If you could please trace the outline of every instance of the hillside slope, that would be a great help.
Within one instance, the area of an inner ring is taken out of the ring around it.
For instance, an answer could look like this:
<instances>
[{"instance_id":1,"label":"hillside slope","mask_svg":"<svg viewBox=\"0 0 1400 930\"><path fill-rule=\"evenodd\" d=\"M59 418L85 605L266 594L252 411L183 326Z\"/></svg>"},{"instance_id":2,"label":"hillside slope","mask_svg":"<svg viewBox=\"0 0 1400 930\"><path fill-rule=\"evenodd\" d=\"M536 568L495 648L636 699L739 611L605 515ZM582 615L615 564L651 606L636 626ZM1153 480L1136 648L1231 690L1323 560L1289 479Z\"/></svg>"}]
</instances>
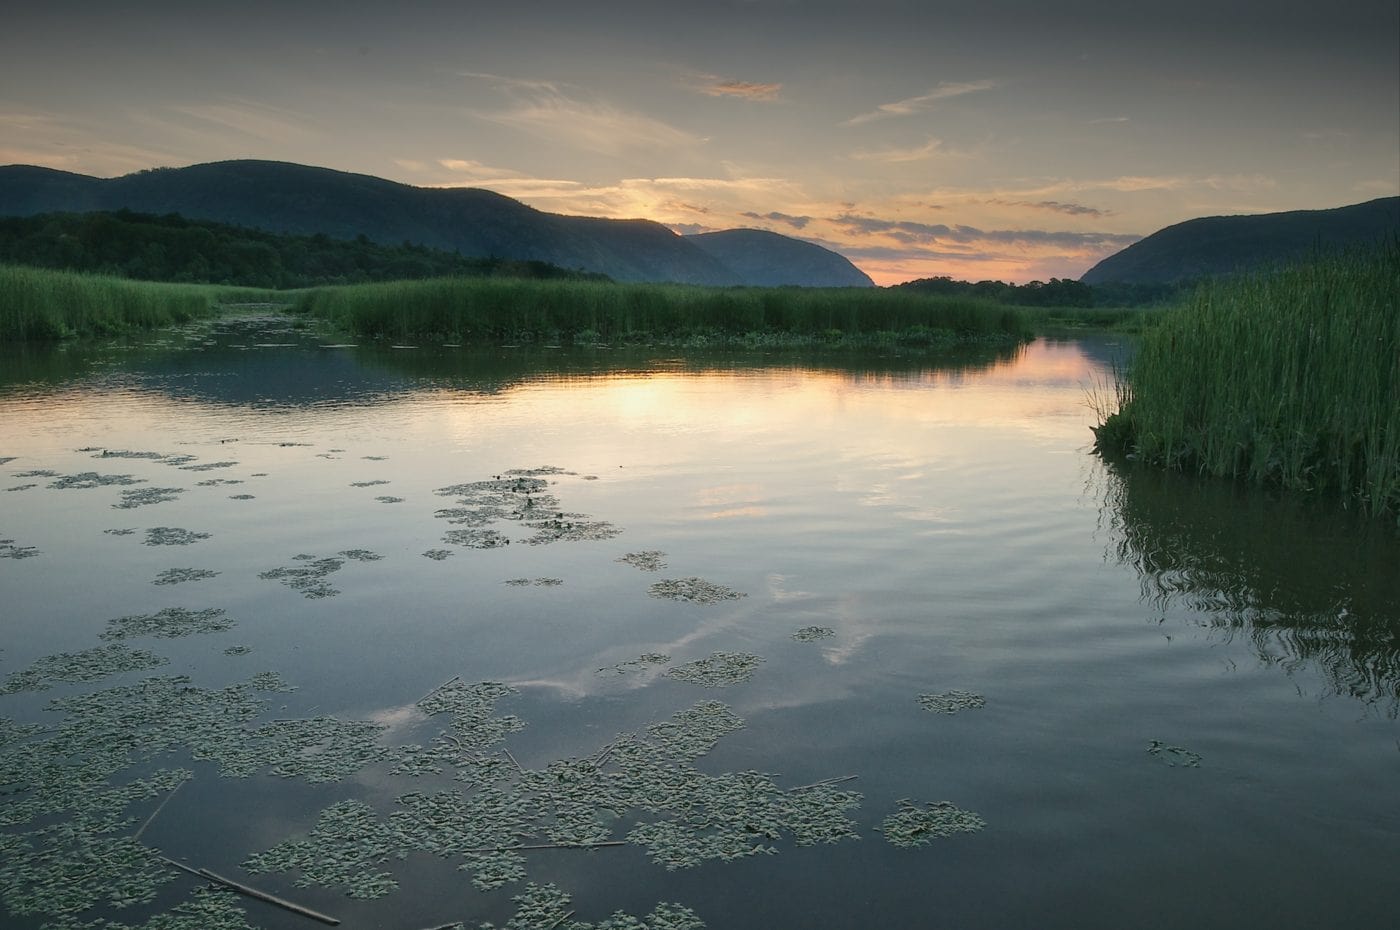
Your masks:
<instances>
[{"instance_id":1,"label":"hillside slope","mask_svg":"<svg viewBox=\"0 0 1400 930\"><path fill-rule=\"evenodd\" d=\"M362 235L375 242L398 245L405 242L458 252L465 256L533 260L605 274L621 281L667 281L711 285L755 284L701 247L660 224L645 220L613 220L546 213L487 190L419 188L375 177L281 162L242 160L147 171L108 180L30 166L0 166L0 215L127 209L141 213L178 215L283 233L353 238ZM790 283L811 283L793 272L782 275Z\"/></svg>"},{"instance_id":2,"label":"hillside slope","mask_svg":"<svg viewBox=\"0 0 1400 930\"><path fill-rule=\"evenodd\" d=\"M1387 235L1400 235L1400 197L1389 197L1335 209L1285 212L1259 215L1206 217L1186 221L1163 229L1106 258L1088 270L1079 280L1088 284L1167 284L1192 279L1278 265L1303 257L1316 249L1329 250L1374 242Z\"/></svg>"},{"instance_id":3,"label":"hillside slope","mask_svg":"<svg viewBox=\"0 0 1400 930\"><path fill-rule=\"evenodd\" d=\"M831 287L874 287L873 281L842 255L817 245L767 231L752 229L734 229L686 236L687 241L696 245L734 271L748 284L756 286L776 286L797 285Z\"/></svg>"}]
</instances>

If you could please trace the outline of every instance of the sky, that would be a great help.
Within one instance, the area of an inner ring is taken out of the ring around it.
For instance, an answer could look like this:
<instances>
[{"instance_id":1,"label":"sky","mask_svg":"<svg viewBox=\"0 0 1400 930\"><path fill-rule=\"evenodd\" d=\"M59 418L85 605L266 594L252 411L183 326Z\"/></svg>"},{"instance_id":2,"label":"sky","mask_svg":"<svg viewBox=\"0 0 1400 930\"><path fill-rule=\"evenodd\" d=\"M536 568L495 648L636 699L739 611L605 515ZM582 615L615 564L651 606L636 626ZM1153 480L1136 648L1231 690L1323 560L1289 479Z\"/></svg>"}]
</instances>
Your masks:
<instances>
[{"instance_id":1,"label":"sky","mask_svg":"<svg viewBox=\"0 0 1400 930\"><path fill-rule=\"evenodd\" d=\"M719 0L624 2L553 0L364 3L354 0L93 3L50 0L6 11L0 35L0 164L35 164L102 177L235 158L275 159L373 175L415 185L485 187L554 213L657 220L682 233L741 227L768 229L838 250L882 285L941 274L965 280L1077 278L1094 263L1160 228L1198 216L1329 208L1400 193L1400 5L1393 0L1184 0L1180 2L1001 0Z\"/></svg>"}]
</instances>

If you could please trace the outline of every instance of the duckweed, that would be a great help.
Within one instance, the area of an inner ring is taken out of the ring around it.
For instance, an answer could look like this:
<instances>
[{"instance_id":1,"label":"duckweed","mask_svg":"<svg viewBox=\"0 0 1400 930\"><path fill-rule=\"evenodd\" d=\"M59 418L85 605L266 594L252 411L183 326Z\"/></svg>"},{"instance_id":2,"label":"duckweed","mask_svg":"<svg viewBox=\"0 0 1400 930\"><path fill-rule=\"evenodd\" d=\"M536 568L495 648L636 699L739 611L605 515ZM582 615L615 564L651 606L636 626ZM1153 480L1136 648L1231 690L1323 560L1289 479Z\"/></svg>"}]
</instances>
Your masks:
<instances>
[{"instance_id":1,"label":"duckweed","mask_svg":"<svg viewBox=\"0 0 1400 930\"><path fill-rule=\"evenodd\" d=\"M377 502L389 504L404 502L405 498L394 496L385 495L374 498Z\"/></svg>"},{"instance_id":2,"label":"duckweed","mask_svg":"<svg viewBox=\"0 0 1400 930\"><path fill-rule=\"evenodd\" d=\"M680 579L670 579L657 582L649 586L648 593L654 597L707 605L714 604L729 600L736 600L746 596L745 594L715 583L696 577Z\"/></svg>"},{"instance_id":3,"label":"duckweed","mask_svg":"<svg viewBox=\"0 0 1400 930\"><path fill-rule=\"evenodd\" d=\"M918 700L920 705L930 712L946 714L954 714L960 711L970 709L978 709L985 706L986 701L983 696L969 691L958 689L954 689L936 694L920 694Z\"/></svg>"},{"instance_id":4,"label":"duckweed","mask_svg":"<svg viewBox=\"0 0 1400 930\"><path fill-rule=\"evenodd\" d=\"M14 492L23 491L38 487L37 483L27 483L8 487L4 489L7 492Z\"/></svg>"},{"instance_id":5,"label":"duckweed","mask_svg":"<svg viewBox=\"0 0 1400 930\"><path fill-rule=\"evenodd\" d=\"M27 546L18 546L13 539L0 539L0 558L21 559L34 557L41 554L37 547Z\"/></svg>"},{"instance_id":6,"label":"duckweed","mask_svg":"<svg viewBox=\"0 0 1400 930\"><path fill-rule=\"evenodd\" d=\"M382 556L365 549L342 550L337 557L318 558L314 555L300 554L293 557L293 561L304 563L300 565L285 566L261 572L259 578L280 581L287 586L301 593L308 599L317 599L338 595L341 591L325 581L327 577L343 568L347 560L365 562L381 560Z\"/></svg>"},{"instance_id":7,"label":"duckweed","mask_svg":"<svg viewBox=\"0 0 1400 930\"><path fill-rule=\"evenodd\" d=\"M392 482L381 479L373 480L351 482L350 487L364 488L388 484Z\"/></svg>"},{"instance_id":8,"label":"duckweed","mask_svg":"<svg viewBox=\"0 0 1400 930\"><path fill-rule=\"evenodd\" d=\"M94 472L86 472L77 474L62 476L49 483L48 487L52 489L90 489L99 487L132 485L142 483L146 479L138 479L129 474L105 475Z\"/></svg>"},{"instance_id":9,"label":"duckweed","mask_svg":"<svg viewBox=\"0 0 1400 930\"><path fill-rule=\"evenodd\" d=\"M240 463L233 461L220 461L219 462L192 464L183 464L178 466L180 470L192 472L204 472L237 466Z\"/></svg>"},{"instance_id":10,"label":"duckweed","mask_svg":"<svg viewBox=\"0 0 1400 930\"><path fill-rule=\"evenodd\" d=\"M424 551L422 555L427 558L437 561L442 561L452 555L452 550L435 548Z\"/></svg>"},{"instance_id":11,"label":"duckweed","mask_svg":"<svg viewBox=\"0 0 1400 930\"><path fill-rule=\"evenodd\" d=\"M887 841L893 845L904 847L917 847L926 845L936 838L944 838L960 833L978 832L986 826L985 821L975 813L960 809L947 801L927 802L921 807L908 799L898 800L899 810L885 818L877 829L884 834Z\"/></svg>"},{"instance_id":12,"label":"duckweed","mask_svg":"<svg viewBox=\"0 0 1400 930\"><path fill-rule=\"evenodd\" d=\"M125 672L154 668L168 663L168 659L143 650L133 650L119 643L106 646L42 657L23 670L10 675L0 689L0 694L48 690L54 682L80 682L96 680Z\"/></svg>"},{"instance_id":13,"label":"duckweed","mask_svg":"<svg viewBox=\"0 0 1400 930\"><path fill-rule=\"evenodd\" d=\"M244 645L234 645L228 647L223 650L223 654L230 656L242 656L250 654L252 651L251 647Z\"/></svg>"},{"instance_id":14,"label":"duckweed","mask_svg":"<svg viewBox=\"0 0 1400 930\"><path fill-rule=\"evenodd\" d=\"M152 614L123 616L108 621L108 629L101 634L102 639L111 641L140 636L151 636L161 638L174 638L197 634L223 632L235 626L235 621L227 617L222 609L212 608L200 610L171 606Z\"/></svg>"},{"instance_id":15,"label":"duckweed","mask_svg":"<svg viewBox=\"0 0 1400 930\"><path fill-rule=\"evenodd\" d=\"M111 505L118 509L131 509L174 500L185 491L181 488L154 488L147 488L126 490L121 492L122 499L120 503Z\"/></svg>"},{"instance_id":16,"label":"duckweed","mask_svg":"<svg viewBox=\"0 0 1400 930\"><path fill-rule=\"evenodd\" d=\"M152 546L173 545L183 546L192 544L201 540L210 538L212 534L171 527L155 527L147 530L144 545Z\"/></svg>"},{"instance_id":17,"label":"duckweed","mask_svg":"<svg viewBox=\"0 0 1400 930\"><path fill-rule=\"evenodd\" d=\"M1159 740L1154 739L1147 750L1148 754L1169 767L1199 768L1202 760L1201 755L1185 748L1166 744Z\"/></svg>"},{"instance_id":18,"label":"duckweed","mask_svg":"<svg viewBox=\"0 0 1400 930\"><path fill-rule=\"evenodd\" d=\"M665 673L668 677L709 687L722 687L750 680L753 670L765 660L757 655L744 653L716 652L708 657L668 669Z\"/></svg>"},{"instance_id":19,"label":"duckweed","mask_svg":"<svg viewBox=\"0 0 1400 930\"><path fill-rule=\"evenodd\" d=\"M658 550L645 550L638 552L628 553L614 560L617 562L630 565L644 571L658 571L668 566L665 560L666 553Z\"/></svg>"},{"instance_id":20,"label":"duckweed","mask_svg":"<svg viewBox=\"0 0 1400 930\"><path fill-rule=\"evenodd\" d=\"M792 638L800 642L808 643L835 636L835 631L829 628L817 626L809 626L800 629L792 634Z\"/></svg>"},{"instance_id":21,"label":"duckweed","mask_svg":"<svg viewBox=\"0 0 1400 930\"><path fill-rule=\"evenodd\" d=\"M595 674L602 675L623 675L657 666L669 664L672 658L668 655L657 653L644 653L637 658L597 669Z\"/></svg>"},{"instance_id":22,"label":"duckweed","mask_svg":"<svg viewBox=\"0 0 1400 930\"><path fill-rule=\"evenodd\" d=\"M173 568L165 570L159 573L152 583L159 586L165 586L193 581L203 580L217 576L222 573L214 570L191 568Z\"/></svg>"}]
</instances>

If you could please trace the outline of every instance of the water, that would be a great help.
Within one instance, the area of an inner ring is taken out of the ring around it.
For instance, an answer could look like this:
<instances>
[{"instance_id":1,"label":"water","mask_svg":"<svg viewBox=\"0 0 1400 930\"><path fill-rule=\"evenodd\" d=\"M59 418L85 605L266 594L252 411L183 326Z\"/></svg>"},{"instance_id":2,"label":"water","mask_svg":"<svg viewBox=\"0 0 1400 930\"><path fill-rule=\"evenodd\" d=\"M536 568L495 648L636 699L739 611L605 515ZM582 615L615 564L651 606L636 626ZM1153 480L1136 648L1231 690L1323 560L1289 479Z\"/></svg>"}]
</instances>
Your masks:
<instances>
[{"instance_id":1,"label":"water","mask_svg":"<svg viewBox=\"0 0 1400 930\"><path fill-rule=\"evenodd\" d=\"M572 897L573 921L599 921L619 909L640 917L664 900L691 907L710 928L1334 926L1393 922L1399 857L1400 547L1392 534L1331 508L1235 487L1106 466L1090 453L1086 391L1124 348L1101 336L949 357L672 356L635 350L330 348L322 335L255 318L106 349L0 355L0 491L0 537L40 555L0 559L0 676L11 676L46 656L100 646L110 620L173 608L223 608L233 628L178 638L132 637L123 643L170 659L160 668L0 696L0 715L53 726L48 700L172 674L215 689L272 669L298 690L276 694L254 723L328 715L385 724L377 745L428 744L444 724L413 705L448 678L511 684L495 709L527 724L501 742L526 771L583 756L702 701L720 700L745 722L694 764L708 775L756 770L784 789L854 774L853 839L802 846L782 832L769 854L666 870L637 845L523 852L526 882L553 882ZM310 831L323 807L356 797L388 817L406 792L465 789L446 775L412 777L375 762L334 783L260 773L238 779L178 748L112 777L118 784L162 766L194 773L141 835L146 845L339 917L347 927L412 928L510 919L524 881L480 892L454 858L416 852L383 866L401 886L384 899L354 901L339 887L295 887L296 872L245 873L247 857ZM457 525L434 513L460 504L436 490L543 466L563 524L609 523L620 535L524 546L535 530L509 519L491 525L514 543L478 550L442 541ZM902 849L875 830L902 800L951 803L984 819L985 828ZM761 656L747 681L710 689L663 673L717 652ZM706 606L648 596L653 582L697 577L746 595ZM298 555L342 563L320 580L340 593L312 598L264 573L312 565ZM177 873L152 905L83 912L136 924L187 896L196 881ZM33 470L132 476L143 484L61 489ZM960 689L985 697L985 706L938 715L918 698ZM306 927L304 919L244 900L253 926ZM171 501L120 510L123 490L183 488ZM145 545L158 526L211 534L186 545ZM159 801L133 800L118 835L132 835ZM660 550L667 567L650 573L616 559ZM152 584L172 567L219 572L201 580ZM615 840L652 816L632 811L607 824ZM804 643L791 634L814 625L834 634ZM5 926L38 927L42 917L11 915ZM362 549L382 557L368 562L337 554Z\"/></svg>"}]
</instances>

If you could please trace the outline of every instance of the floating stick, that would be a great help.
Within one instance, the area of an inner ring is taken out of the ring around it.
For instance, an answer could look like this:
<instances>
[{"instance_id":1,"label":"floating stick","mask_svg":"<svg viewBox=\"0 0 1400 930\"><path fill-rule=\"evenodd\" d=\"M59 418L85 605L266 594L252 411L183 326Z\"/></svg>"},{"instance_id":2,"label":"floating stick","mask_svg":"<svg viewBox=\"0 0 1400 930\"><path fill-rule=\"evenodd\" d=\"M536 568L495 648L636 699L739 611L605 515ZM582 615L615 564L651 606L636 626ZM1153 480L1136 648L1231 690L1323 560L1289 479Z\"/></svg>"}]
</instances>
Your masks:
<instances>
[{"instance_id":1,"label":"floating stick","mask_svg":"<svg viewBox=\"0 0 1400 930\"><path fill-rule=\"evenodd\" d=\"M842 782L850 782L851 779L858 779L859 775L844 775L833 779L823 779L818 782L812 782L812 784L801 784L793 789L788 789L788 791L804 791L807 789L816 789L816 787L821 787L825 784L839 784Z\"/></svg>"},{"instance_id":2,"label":"floating stick","mask_svg":"<svg viewBox=\"0 0 1400 930\"><path fill-rule=\"evenodd\" d=\"M553 843L507 846L484 847L461 851L467 853L479 853L552 849L589 849L593 848L626 845L626 841L601 841L593 843Z\"/></svg>"},{"instance_id":3,"label":"floating stick","mask_svg":"<svg viewBox=\"0 0 1400 930\"><path fill-rule=\"evenodd\" d=\"M133 836L133 840L139 840L141 836L158 815L174 796L179 789L186 781L182 780L176 784L136 832Z\"/></svg>"},{"instance_id":4,"label":"floating stick","mask_svg":"<svg viewBox=\"0 0 1400 930\"><path fill-rule=\"evenodd\" d=\"M224 886L246 896L269 903L305 917L333 926L339 925L340 920L224 877L203 868L196 869L165 856L160 856L166 863L190 874Z\"/></svg>"},{"instance_id":5,"label":"floating stick","mask_svg":"<svg viewBox=\"0 0 1400 930\"><path fill-rule=\"evenodd\" d=\"M458 674L450 678L438 686L432 689L414 704L420 703L425 700L433 694L443 689L455 681L459 680L461 676Z\"/></svg>"}]
</instances>

